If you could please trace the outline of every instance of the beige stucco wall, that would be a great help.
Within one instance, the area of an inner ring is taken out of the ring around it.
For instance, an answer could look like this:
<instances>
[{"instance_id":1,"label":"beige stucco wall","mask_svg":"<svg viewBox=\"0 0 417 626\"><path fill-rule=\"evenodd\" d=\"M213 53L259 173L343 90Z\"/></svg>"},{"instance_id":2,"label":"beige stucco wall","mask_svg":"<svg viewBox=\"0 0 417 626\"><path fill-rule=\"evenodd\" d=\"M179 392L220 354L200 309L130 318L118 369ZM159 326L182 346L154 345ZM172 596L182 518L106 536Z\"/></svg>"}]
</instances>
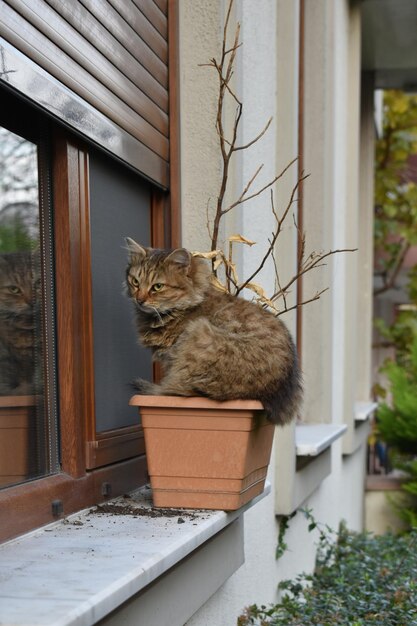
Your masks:
<instances>
[{"instance_id":1,"label":"beige stucco wall","mask_svg":"<svg viewBox=\"0 0 417 626\"><path fill-rule=\"evenodd\" d=\"M220 159L217 134L215 129L216 109L216 99L208 94L216 93L218 82L214 69L199 66L208 62L220 48L222 32L222 11L217 0L209 0L193 2L186 1L179 2L180 24L179 58L180 76L180 112L181 178L182 244L196 250L210 249L207 227L206 210L212 216L220 179Z\"/></svg>"},{"instance_id":2,"label":"beige stucco wall","mask_svg":"<svg viewBox=\"0 0 417 626\"><path fill-rule=\"evenodd\" d=\"M313 8L306 2L309 53L306 66L306 88L309 94L305 110L307 127L305 165L310 175L305 194L305 218L308 240L312 249L332 248L341 243L355 244L357 221L350 222L351 211L358 211L359 184L349 187L352 170L347 164L354 158L359 168L359 105L358 101L359 15L347 0L315 0ZM242 45L235 85L244 102L243 141L257 134L270 115L274 115L273 126L261 142L239 158L231 181L231 194L238 192L260 163L266 163L259 184L277 173L297 152L298 123L297 82L298 60L298 3L285 0L236 0L234 18L242 21ZM193 249L207 247L206 207L213 208L218 187L220 162L215 127L215 77L210 69L197 66L219 53L226 2L218 0L180 0L181 171L183 244ZM278 581L314 567L315 541L300 512L291 522L287 537L289 550L279 562L274 559L278 528L275 512L275 483L278 466L281 474L295 462L290 437L284 438L278 429L269 474L272 494L245 514L245 563L189 621L187 626L232 625L244 606L253 602L266 603L276 601ZM309 305L304 317L303 338L303 362L307 391L303 419L340 423L344 422L346 411L353 412L355 381L348 375L349 367L355 368L356 346L348 343L355 337L356 299L352 301L348 332L343 324L347 314L343 309L349 290L358 289L356 262L350 266L348 258L327 265L310 283L309 288L332 287L319 303ZM353 529L362 529L364 516L363 493L365 465L365 446L361 446L352 454L344 456L341 439L332 446L332 473L303 505L313 510L317 519L336 528L343 517ZM271 225L267 199L259 199L251 206L247 206L226 225L227 232L237 231L258 241L270 235ZM295 260L294 233L288 231L277 253L286 271L292 272ZM295 172L275 192L280 203L284 202L295 181ZM295 331L295 317L287 316L288 327ZM355 87L355 104L350 111L352 83ZM350 389L344 388L346 374ZM265 274L266 283L274 276Z\"/></svg>"}]
</instances>

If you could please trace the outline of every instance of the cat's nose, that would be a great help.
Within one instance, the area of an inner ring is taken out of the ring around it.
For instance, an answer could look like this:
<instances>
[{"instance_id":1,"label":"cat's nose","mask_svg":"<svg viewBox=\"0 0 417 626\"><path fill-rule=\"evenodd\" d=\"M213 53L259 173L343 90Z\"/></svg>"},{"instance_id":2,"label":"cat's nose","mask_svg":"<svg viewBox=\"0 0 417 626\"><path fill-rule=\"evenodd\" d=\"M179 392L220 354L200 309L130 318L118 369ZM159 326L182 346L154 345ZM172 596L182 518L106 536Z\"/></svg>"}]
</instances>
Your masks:
<instances>
[{"instance_id":1,"label":"cat's nose","mask_svg":"<svg viewBox=\"0 0 417 626\"><path fill-rule=\"evenodd\" d=\"M138 291L136 295L136 300L138 304L144 304L147 298L147 293L144 291Z\"/></svg>"}]
</instances>

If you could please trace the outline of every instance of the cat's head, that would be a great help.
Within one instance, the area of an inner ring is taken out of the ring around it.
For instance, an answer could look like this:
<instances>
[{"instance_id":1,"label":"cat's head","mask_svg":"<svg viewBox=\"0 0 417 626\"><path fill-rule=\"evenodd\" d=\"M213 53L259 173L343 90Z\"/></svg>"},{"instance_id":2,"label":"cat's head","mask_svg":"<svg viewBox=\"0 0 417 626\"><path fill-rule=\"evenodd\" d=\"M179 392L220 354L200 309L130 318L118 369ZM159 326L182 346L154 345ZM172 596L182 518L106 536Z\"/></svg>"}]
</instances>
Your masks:
<instances>
[{"instance_id":1,"label":"cat's head","mask_svg":"<svg viewBox=\"0 0 417 626\"><path fill-rule=\"evenodd\" d=\"M157 313L162 314L177 310L184 310L194 307L202 301L209 286L210 271L205 262L201 259L193 257L190 252L183 248L172 250L162 250L143 247L130 238L126 238L127 248L129 252L129 263L126 270L126 286L128 294L134 301L139 309L145 313Z\"/></svg>"},{"instance_id":2,"label":"cat's head","mask_svg":"<svg viewBox=\"0 0 417 626\"><path fill-rule=\"evenodd\" d=\"M40 278L35 259L30 252L0 253L0 318L7 319L15 326L24 329L32 328L34 311L39 302L40 294Z\"/></svg>"}]
</instances>

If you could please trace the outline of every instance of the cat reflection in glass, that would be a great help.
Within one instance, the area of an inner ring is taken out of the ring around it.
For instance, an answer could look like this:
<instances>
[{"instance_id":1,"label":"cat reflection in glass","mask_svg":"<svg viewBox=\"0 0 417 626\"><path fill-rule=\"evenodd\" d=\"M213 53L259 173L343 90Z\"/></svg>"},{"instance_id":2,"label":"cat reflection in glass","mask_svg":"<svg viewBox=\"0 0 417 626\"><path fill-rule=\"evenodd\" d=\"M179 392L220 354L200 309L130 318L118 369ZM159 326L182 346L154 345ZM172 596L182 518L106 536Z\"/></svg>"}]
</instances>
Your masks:
<instances>
[{"instance_id":1,"label":"cat reflection in glass","mask_svg":"<svg viewBox=\"0 0 417 626\"><path fill-rule=\"evenodd\" d=\"M37 345L35 321L38 308L40 287L40 279L35 268L34 256L27 252L0 253L0 395L32 395L35 391L35 366Z\"/></svg>"},{"instance_id":2,"label":"cat reflection in glass","mask_svg":"<svg viewBox=\"0 0 417 626\"><path fill-rule=\"evenodd\" d=\"M138 393L148 395L202 396L219 401L238 399L257 399L263 403L267 417L272 423L285 424L292 420L299 410L302 394L301 378L294 343L285 325L273 315L256 304L220 291L211 283L211 269L205 260L193 256L183 248L170 251L143 247L130 238L126 238L129 260L126 272L126 286L128 295L135 304L137 330L140 342L153 350L153 357L162 364L164 375L159 385L139 378L134 384Z\"/></svg>"}]
</instances>

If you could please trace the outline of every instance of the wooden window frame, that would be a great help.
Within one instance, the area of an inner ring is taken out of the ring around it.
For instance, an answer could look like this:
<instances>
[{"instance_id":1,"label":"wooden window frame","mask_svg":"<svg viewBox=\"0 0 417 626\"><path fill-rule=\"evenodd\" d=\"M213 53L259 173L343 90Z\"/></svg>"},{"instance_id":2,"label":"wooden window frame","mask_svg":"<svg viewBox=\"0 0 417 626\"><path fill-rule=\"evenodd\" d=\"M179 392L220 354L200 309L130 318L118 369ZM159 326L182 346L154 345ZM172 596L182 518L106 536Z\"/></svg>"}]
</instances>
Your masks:
<instances>
[{"instance_id":1,"label":"wooden window frame","mask_svg":"<svg viewBox=\"0 0 417 626\"><path fill-rule=\"evenodd\" d=\"M147 473L143 433L140 425L127 427L96 433L94 402L94 376L90 247L88 145L61 130L54 133L53 168L54 237L55 249L56 319L57 362L59 386L58 390L61 457L61 473L5 488L0 491L0 540L5 540L105 499L119 495L146 483ZM151 229L152 245L165 246L165 216L167 212L167 195L154 188L151 197Z\"/></svg>"},{"instance_id":2,"label":"wooden window frame","mask_svg":"<svg viewBox=\"0 0 417 626\"><path fill-rule=\"evenodd\" d=\"M54 165L55 192L54 196L55 216L55 254L57 310L58 376L60 383L60 423L66 425L61 430L61 461L63 469L78 478L86 471L145 454L145 447L141 425L119 428L97 433L95 414L94 387L93 321L90 233L89 180L89 148L60 134L55 144ZM151 223L157 223L158 235L163 223L159 216L160 203L151 201ZM156 191L151 196L158 196Z\"/></svg>"},{"instance_id":3,"label":"wooden window frame","mask_svg":"<svg viewBox=\"0 0 417 626\"><path fill-rule=\"evenodd\" d=\"M94 411L94 381L88 177L88 145L64 130L54 130L53 135L53 190L56 292L56 327L58 351L59 407L61 467L60 473L0 489L0 541L4 541L104 500L132 490L145 483L148 477L142 430L139 425L96 433ZM176 247L180 245L179 93L178 82L178 0L168 0L170 157L170 192L165 192L155 186L151 195L151 242L154 247ZM157 379L160 372L154 368L154 374Z\"/></svg>"}]
</instances>

